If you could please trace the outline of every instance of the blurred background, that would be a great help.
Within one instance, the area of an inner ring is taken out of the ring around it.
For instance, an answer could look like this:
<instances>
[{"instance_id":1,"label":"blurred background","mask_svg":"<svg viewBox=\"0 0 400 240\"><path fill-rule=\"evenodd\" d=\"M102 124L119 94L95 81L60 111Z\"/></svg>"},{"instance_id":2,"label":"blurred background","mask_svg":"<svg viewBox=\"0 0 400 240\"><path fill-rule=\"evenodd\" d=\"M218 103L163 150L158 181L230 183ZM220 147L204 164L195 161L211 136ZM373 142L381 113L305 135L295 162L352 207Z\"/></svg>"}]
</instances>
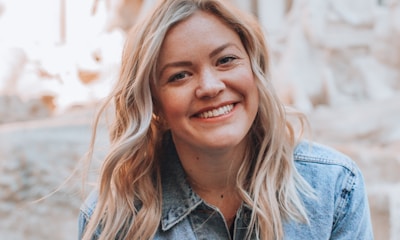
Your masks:
<instances>
[{"instance_id":1,"label":"blurred background","mask_svg":"<svg viewBox=\"0 0 400 240\"><path fill-rule=\"evenodd\" d=\"M154 5L155 0L93 0L89 1L69 0L0 0L0 239L77 239L77 217L81 201L81 184L79 159L86 153L90 138L92 118L99 102L109 91L118 73L122 48L128 29ZM395 0L230 0L244 10L253 13L264 26L271 54L271 72L272 80L282 101L306 113L310 121L314 140L334 147L352 157L362 169L366 181L376 239L400 239L400 17L400 0ZM106 130L101 127L95 156L94 169L98 166L108 142Z\"/></svg>"}]
</instances>

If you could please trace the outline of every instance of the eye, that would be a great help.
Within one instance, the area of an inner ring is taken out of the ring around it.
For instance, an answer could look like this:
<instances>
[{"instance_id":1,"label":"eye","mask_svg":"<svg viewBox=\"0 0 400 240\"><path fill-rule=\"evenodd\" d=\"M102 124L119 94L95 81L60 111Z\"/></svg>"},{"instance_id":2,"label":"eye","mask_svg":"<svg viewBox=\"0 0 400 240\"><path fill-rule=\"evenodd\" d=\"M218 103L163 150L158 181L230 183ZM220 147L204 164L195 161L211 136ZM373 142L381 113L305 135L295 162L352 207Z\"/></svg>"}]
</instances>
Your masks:
<instances>
[{"instance_id":1,"label":"eye","mask_svg":"<svg viewBox=\"0 0 400 240\"><path fill-rule=\"evenodd\" d=\"M191 75L187 72L179 72L179 73L172 75L168 80L168 82L175 82L186 78L190 76Z\"/></svg>"},{"instance_id":2,"label":"eye","mask_svg":"<svg viewBox=\"0 0 400 240\"><path fill-rule=\"evenodd\" d=\"M237 59L237 57L231 56L227 56L220 58L217 63L218 65L222 65L230 63L236 59Z\"/></svg>"}]
</instances>

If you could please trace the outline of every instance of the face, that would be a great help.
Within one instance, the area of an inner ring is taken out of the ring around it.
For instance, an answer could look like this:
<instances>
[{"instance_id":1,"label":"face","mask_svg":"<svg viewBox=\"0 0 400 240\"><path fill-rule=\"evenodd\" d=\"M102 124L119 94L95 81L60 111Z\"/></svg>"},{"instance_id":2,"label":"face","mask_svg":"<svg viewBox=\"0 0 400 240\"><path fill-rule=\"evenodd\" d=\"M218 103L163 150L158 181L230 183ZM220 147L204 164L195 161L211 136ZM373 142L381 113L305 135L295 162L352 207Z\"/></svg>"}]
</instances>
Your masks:
<instances>
[{"instance_id":1,"label":"face","mask_svg":"<svg viewBox=\"0 0 400 240\"><path fill-rule=\"evenodd\" d=\"M258 108L258 93L248 55L238 35L226 25L213 15L202 12L197 12L189 18L170 29L165 38L162 46L158 63L158 74L159 78L155 88L155 92L160 114L166 121L171 130L174 141L177 148L189 151L207 151L237 148L241 144L245 144L246 136L255 118Z\"/></svg>"}]
</instances>

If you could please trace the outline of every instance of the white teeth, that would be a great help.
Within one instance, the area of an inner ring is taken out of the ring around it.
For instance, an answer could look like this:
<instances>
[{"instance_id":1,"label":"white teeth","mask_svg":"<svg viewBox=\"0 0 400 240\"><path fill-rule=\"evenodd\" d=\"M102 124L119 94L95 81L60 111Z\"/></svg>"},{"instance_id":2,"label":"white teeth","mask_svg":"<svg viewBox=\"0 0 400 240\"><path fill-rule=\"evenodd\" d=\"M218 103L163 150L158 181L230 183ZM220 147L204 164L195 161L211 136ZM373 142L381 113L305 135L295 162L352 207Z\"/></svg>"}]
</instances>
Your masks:
<instances>
[{"instance_id":1,"label":"white teeth","mask_svg":"<svg viewBox=\"0 0 400 240\"><path fill-rule=\"evenodd\" d=\"M207 118L216 117L227 114L228 113L232 110L234 106L233 104L228 104L230 105L223 106L219 108L207 111L199 114L198 116L201 118Z\"/></svg>"}]
</instances>

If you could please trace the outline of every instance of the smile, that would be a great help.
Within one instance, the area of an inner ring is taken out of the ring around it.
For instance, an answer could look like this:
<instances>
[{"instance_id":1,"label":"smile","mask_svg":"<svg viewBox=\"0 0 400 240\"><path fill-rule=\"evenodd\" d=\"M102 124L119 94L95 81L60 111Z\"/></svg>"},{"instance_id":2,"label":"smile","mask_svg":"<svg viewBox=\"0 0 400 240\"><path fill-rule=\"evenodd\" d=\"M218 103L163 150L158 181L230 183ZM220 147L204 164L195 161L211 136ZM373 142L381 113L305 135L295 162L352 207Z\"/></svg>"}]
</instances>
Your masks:
<instances>
[{"instance_id":1,"label":"smile","mask_svg":"<svg viewBox=\"0 0 400 240\"><path fill-rule=\"evenodd\" d=\"M200 118L211 118L220 116L225 115L232 111L232 110L234 107L234 105L233 104L229 104L215 109L203 112L197 115Z\"/></svg>"}]
</instances>

